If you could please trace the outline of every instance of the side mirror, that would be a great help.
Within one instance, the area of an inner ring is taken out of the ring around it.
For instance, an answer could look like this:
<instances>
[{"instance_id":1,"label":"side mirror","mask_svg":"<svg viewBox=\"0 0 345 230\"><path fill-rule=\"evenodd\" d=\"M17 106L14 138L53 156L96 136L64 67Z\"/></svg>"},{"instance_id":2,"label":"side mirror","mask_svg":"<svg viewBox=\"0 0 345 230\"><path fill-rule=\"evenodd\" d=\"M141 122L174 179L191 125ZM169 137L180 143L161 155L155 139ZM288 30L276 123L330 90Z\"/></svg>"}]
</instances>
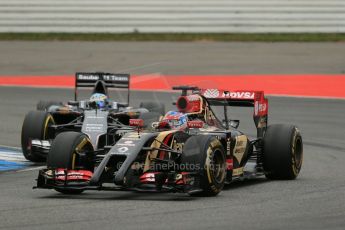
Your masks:
<instances>
[{"instance_id":1,"label":"side mirror","mask_svg":"<svg viewBox=\"0 0 345 230\"><path fill-rule=\"evenodd\" d=\"M161 122L152 122L151 126L153 129L157 129L159 127L159 123Z\"/></svg>"}]
</instances>

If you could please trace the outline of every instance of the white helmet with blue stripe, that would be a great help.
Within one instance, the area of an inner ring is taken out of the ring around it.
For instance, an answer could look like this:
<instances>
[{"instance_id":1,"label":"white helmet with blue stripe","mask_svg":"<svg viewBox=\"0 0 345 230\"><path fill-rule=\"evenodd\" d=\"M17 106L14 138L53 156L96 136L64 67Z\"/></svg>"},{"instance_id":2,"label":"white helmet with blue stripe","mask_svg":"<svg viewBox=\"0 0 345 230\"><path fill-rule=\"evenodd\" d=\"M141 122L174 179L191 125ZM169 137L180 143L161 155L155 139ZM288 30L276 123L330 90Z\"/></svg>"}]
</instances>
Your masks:
<instances>
[{"instance_id":1,"label":"white helmet with blue stripe","mask_svg":"<svg viewBox=\"0 0 345 230\"><path fill-rule=\"evenodd\" d=\"M94 93L90 98L90 102L96 102L98 108L105 108L107 103L108 98L105 94L99 93Z\"/></svg>"}]
</instances>

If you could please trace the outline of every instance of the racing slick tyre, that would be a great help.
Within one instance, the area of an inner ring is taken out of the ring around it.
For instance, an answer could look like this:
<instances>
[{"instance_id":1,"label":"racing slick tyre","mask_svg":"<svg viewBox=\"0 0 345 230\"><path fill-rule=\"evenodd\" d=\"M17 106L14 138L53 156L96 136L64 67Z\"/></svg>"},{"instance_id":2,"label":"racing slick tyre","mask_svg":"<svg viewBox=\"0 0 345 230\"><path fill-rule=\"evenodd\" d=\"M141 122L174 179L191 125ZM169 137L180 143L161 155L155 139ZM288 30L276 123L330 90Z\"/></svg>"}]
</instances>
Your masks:
<instances>
[{"instance_id":1,"label":"racing slick tyre","mask_svg":"<svg viewBox=\"0 0 345 230\"><path fill-rule=\"evenodd\" d=\"M139 107L141 108L145 108L151 112L159 113L162 116L166 115L165 114L165 105L163 103L151 102L141 102Z\"/></svg>"},{"instance_id":2,"label":"racing slick tyre","mask_svg":"<svg viewBox=\"0 0 345 230\"><path fill-rule=\"evenodd\" d=\"M302 138L300 132L294 125L278 124L268 126L267 130L263 139L263 164L265 175L268 179L272 179L289 180L295 179L298 175L300 171L302 165L303 157L303 145Z\"/></svg>"},{"instance_id":3,"label":"racing slick tyre","mask_svg":"<svg viewBox=\"0 0 345 230\"><path fill-rule=\"evenodd\" d=\"M24 157L28 160L35 162L42 162L47 159L43 156L31 151L31 140L36 139L43 140L47 140L53 138L53 134L49 133L48 127L55 124L53 117L49 113L42 111L30 111L25 117L22 128L21 137L21 144Z\"/></svg>"},{"instance_id":4,"label":"racing slick tyre","mask_svg":"<svg viewBox=\"0 0 345 230\"><path fill-rule=\"evenodd\" d=\"M94 171L94 165L93 160L86 156L80 157L82 156L78 153L93 152L93 147L89 139L86 134L70 131L64 132L57 135L52 144L47 160L47 167L56 169L57 168L61 168L69 170L83 169L85 170ZM81 189L72 189L68 188L62 189L56 189L55 190L61 193L68 194L79 194L84 191Z\"/></svg>"},{"instance_id":5,"label":"racing slick tyre","mask_svg":"<svg viewBox=\"0 0 345 230\"><path fill-rule=\"evenodd\" d=\"M197 173L200 179L199 183L199 187L201 191L195 192L190 193L190 195L203 196L214 196L218 194L223 188L226 177L226 156L224 148L220 141L214 136L201 135L199 136L191 136L185 143L181 157L181 166L180 170L193 171Z\"/></svg>"},{"instance_id":6,"label":"racing slick tyre","mask_svg":"<svg viewBox=\"0 0 345 230\"><path fill-rule=\"evenodd\" d=\"M59 106L63 104L62 102L52 101L42 101L42 100L38 102L36 106L36 109L40 111L48 111L49 107L53 105Z\"/></svg>"}]
</instances>

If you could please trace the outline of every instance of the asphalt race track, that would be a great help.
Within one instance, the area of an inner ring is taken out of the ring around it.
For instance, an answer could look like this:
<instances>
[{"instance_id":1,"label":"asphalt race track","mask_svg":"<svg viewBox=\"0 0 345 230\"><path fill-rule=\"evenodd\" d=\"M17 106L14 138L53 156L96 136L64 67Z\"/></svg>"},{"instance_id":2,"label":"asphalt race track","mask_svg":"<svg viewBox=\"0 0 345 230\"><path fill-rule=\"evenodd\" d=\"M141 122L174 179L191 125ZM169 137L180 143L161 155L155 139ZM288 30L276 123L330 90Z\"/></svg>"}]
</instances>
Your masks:
<instances>
[{"instance_id":1,"label":"asphalt race track","mask_svg":"<svg viewBox=\"0 0 345 230\"><path fill-rule=\"evenodd\" d=\"M304 163L298 179L293 181L267 181L265 178L229 185L217 197L205 198L193 198L183 194L154 194L127 192L104 192L88 191L78 196L67 196L48 190L32 190L40 164L22 170L0 173L0 229L177 229L260 229L264 230L277 229L345 229L345 135L344 128L345 100L336 100L276 97L269 97L269 123L292 123L300 128L304 141ZM345 74L344 60L345 46L339 43L227 43L197 42L193 43L145 42L0 42L0 75L72 75L77 71L94 71L127 72L138 75L156 73L171 75L191 74L196 75L231 74ZM73 98L73 91L69 89L56 89L5 87L0 87L0 145L19 147L22 122L26 113L34 108L39 99L68 101ZM167 109L174 108L171 104L178 94L143 92L132 92L132 105L137 105L142 101L160 100L168 104ZM241 118L240 129L251 135L255 131L250 107L243 109L231 109L231 118ZM113 95L114 100L117 96L120 102L123 95Z\"/></svg>"},{"instance_id":2,"label":"asphalt race track","mask_svg":"<svg viewBox=\"0 0 345 230\"><path fill-rule=\"evenodd\" d=\"M81 195L73 196L62 195L50 190L33 190L38 169L32 168L17 172L0 173L0 229L148 229L291 229L342 229L345 224L345 149L344 142L345 138L344 127L345 100L338 100L283 98L270 97L269 123L294 123L301 129L304 140L304 163L299 178L293 181L269 181L262 179L238 183L228 186L217 197L205 198L193 198L183 194L154 194L127 192L106 192L88 191ZM0 144L15 146L19 146L21 123L26 112L35 108L36 102L40 99L46 100L60 98L64 100L72 99L72 89L41 89L10 87L1 87L0 92L1 123ZM161 100L169 104L177 96L166 93L134 92L132 96L132 105L138 105L140 101ZM240 128L249 133L254 132L250 109L231 111L233 118L243 118Z\"/></svg>"}]
</instances>

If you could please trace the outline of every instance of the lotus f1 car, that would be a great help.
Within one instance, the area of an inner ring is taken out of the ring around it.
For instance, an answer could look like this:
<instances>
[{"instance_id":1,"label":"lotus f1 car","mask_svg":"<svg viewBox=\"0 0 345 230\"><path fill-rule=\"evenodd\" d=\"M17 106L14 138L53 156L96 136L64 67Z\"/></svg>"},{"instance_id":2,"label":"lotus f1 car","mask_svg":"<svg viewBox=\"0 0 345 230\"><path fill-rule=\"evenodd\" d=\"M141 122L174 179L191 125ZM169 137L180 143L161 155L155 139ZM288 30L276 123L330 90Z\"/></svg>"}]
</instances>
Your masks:
<instances>
[{"instance_id":1,"label":"lotus f1 car","mask_svg":"<svg viewBox=\"0 0 345 230\"><path fill-rule=\"evenodd\" d=\"M36 162L45 161L53 140L59 133L70 131L74 131L83 133L87 136L94 150L98 150L108 145L113 145L120 138L120 132L133 129L129 126L129 119L145 116L146 119L157 120L159 116L164 115L164 105L157 103L141 103L140 108L135 108L129 107L130 92L129 87L130 76L126 74L96 73L76 73L75 84L75 96L74 101L70 101L66 103L50 101L40 101L37 105L37 111L30 111L25 117L22 128L21 139L22 150L26 159ZM127 101L123 103L114 101L109 99L108 88L127 89ZM90 99L78 101L77 95L79 87L93 87L93 92Z\"/></svg>"},{"instance_id":2,"label":"lotus f1 car","mask_svg":"<svg viewBox=\"0 0 345 230\"><path fill-rule=\"evenodd\" d=\"M268 102L263 92L230 91L214 89L199 89L195 87L180 86L173 89L182 90L182 94L176 102L177 110L168 112L161 120L154 123L151 130L142 129L143 119L131 119L128 123L137 130L125 132L121 138L112 146L105 146L107 153L103 155L98 155L91 141L87 135L75 132L65 132L58 135L54 141L48 156L47 167L39 171L36 188L54 189L59 192L71 194L80 193L86 190L121 190L163 192L183 192L193 195L215 196L222 190L224 185L234 181L265 176L270 179L294 179L298 176L302 163L303 147L301 133L295 126L282 124L267 126L268 110ZM237 129L239 120L230 120L227 111L229 106L248 106L254 108L254 121L257 131L257 135L254 139L246 135ZM224 108L224 120L219 120L214 111L214 106Z\"/></svg>"}]
</instances>

